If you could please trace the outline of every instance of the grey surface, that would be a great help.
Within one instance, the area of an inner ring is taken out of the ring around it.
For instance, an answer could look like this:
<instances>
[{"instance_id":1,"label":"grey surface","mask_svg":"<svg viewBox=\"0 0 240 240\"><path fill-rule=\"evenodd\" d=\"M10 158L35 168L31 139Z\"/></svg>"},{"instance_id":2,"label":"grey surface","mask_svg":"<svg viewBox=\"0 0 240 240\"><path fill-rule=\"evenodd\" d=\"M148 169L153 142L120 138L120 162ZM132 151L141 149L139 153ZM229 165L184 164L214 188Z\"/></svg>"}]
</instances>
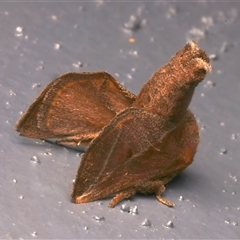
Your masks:
<instances>
[{"instance_id":1,"label":"grey surface","mask_svg":"<svg viewBox=\"0 0 240 240\"><path fill-rule=\"evenodd\" d=\"M0 93L1 99L0 152L1 156L0 181L0 238L121 238L240 238L240 166L239 162L240 144L240 125L239 121L240 111L240 44L240 4L236 2L212 3L120 2L99 2L76 2L0 3ZM213 71L197 89L191 107L198 119L201 130L201 140L194 163L178 177L168 185L164 196L176 204L175 208L169 208L159 203L152 195L148 196L138 195L131 199L123 202L131 207L138 206L138 215L120 211L121 204L114 209L106 207L110 199L77 205L70 202L71 187L79 164L78 150L68 149L45 142L22 138L14 130L14 125L17 119L45 85L60 74L71 71L91 71L106 70L114 76L130 90L137 93L149 77L192 37L199 40L200 46L209 54L216 54L217 58L212 61ZM140 225L146 217L151 223L150 227ZM173 228L165 228L169 221L173 221ZM34 164L33 156L37 156L39 162ZM96 217L102 216L104 220L96 222ZM130 37L135 39L134 43L128 42ZM130 18L131 14L136 18L135 22ZM221 153L224 149L228 150L226 154ZM139 29L131 29L131 24ZM78 67L78 62L82 63L83 67Z\"/></svg>"}]
</instances>

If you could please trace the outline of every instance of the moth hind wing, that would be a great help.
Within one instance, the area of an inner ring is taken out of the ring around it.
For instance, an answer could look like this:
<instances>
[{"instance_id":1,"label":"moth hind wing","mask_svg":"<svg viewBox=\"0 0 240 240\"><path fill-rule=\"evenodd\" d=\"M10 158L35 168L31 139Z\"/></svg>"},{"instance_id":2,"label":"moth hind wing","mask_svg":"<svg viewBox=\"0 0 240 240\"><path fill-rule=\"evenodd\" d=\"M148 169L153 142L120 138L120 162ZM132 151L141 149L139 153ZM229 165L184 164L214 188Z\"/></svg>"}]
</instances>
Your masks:
<instances>
[{"instance_id":1,"label":"moth hind wing","mask_svg":"<svg viewBox=\"0 0 240 240\"><path fill-rule=\"evenodd\" d=\"M48 84L41 92L39 95L28 108L21 116L19 120L16 122L15 126L15 130L18 131L21 136L24 136L34 138L48 138L49 136L49 131L43 130L45 129L40 129L36 126L38 126L38 115L40 107L43 101L45 95L52 86L54 82Z\"/></svg>"},{"instance_id":2,"label":"moth hind wing","mask_svg":"<svg viewBox=\"0 0 240 240\"><path fill-rule=\"evenodd\" d=\"M101 129L110 122L117 112L126 108L132 104L136 96L128 91L122 86L109 74L105 72L96 72L94 73L67 73L54 80L45 88L22 116L16 125L16 129L21 135L34 138L60 138L60 142L74 144L82 141L89 140L89 135L97 136Z\"/></svg>"}]
</instances>

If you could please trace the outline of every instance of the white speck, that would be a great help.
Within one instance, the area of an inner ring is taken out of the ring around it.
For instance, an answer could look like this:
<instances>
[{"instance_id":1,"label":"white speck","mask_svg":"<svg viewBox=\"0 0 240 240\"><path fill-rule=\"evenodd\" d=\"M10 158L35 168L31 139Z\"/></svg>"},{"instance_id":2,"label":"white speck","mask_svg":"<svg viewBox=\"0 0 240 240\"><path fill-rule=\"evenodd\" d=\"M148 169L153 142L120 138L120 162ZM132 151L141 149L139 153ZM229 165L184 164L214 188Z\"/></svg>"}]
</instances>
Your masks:
<instances>
[{"instance_id":1,"label":"white speck","mask_svg":"<svg viewBox=\"0 0 240 240\"><path fill-rule=\"evenodd\" d=\"M177 9L171 6L170 6L168 10L166 12L166 17L167 19L171 19L175 14L176 16Z\"/></svg>"},{"instance_id":2,"label":"white speck","mask_svg":"<svg viewBox=\"0 0 240 240\"><path fill-rule=\"evenodd\" d=\"M211 17L207 17L203 16L201 19L201 22L205 24L205 28L208 29L212 26L214 25L213 18Z\"/></svg>"},{"instance_id":3,"label":"white speck","mask_svg":"<svg viewBox=\"0 0 240 240\"><path fill-rule=\"evenodd\" d=\"M151 226L151 221L149 219L145 218L141 224L142 226L149 227Z\"/></svg>"},{"instance_id":4,"label":"white speck","mask_svg":"<svg viewBox=\"0 0 240 240\"><path fill-rule=\"evenodd\" d=\"M133 50L130 50L129 53L131 55L137 56L138 54L138 52Z\"/></svg>"},{"instance_id":5,"label":"white speck","mask_svg":"<svg viewBox=\"0 0 240 240\"><path fill-rule=\"evenodd\" d=\"M232 141L233 140L239 139L238 138L237 134L232 134L231 137Z\"/></svg>"},{"instance_id":6,"label":"white speck","mask_svg":"<svg viewBox=\"0 0 240 240\"><path fill-rule=\"evenodd\" d=\"M67 209L68 213L73 214L73 211L68 210Z\"/></svg>"},{"instance_id":7,"label":"white speck","mask_svg":"<svg viewBox=\"0 0 240 240\"><path fill-rule=\"evenodd\" d=\"M23 28L19 26L14 30L16 30L15 35L15 36L19 37L23 36Z\"/></svg>"},{"instance_id":8,"label":"white speck","mask_svg":"<svg viewBox=\"0 0 240 240\"><path fill-rule=\"evenodd\" d=\"M16 29L17 32L21 33L23 30L23 28L18 26Z\"/></svg>"},{"instance_id":9,"label":"white speck","mask_svg":"<svg viewBox=\"0 0 240 240\"><path fill-rule=\"evenodd\" d=\"M136 206L130 208L130 213L133 215L137 215L138 213L138 207Z\"/></svg>"},{"instance_id":10,"label":"white speck","mask_svg":"<svg viewBox=\"0 0 240 240\"><path fill-rule=\"evenodd\" d=\"M132 15L131 14L129 21L124 24L125 28L126 28L132 31L136 31L140 29L141 27L141 23L140 18L139 20L136 16Z\"/></svg>"},{"instance_id":11,"label":"white speck","mask_svg":"<svg viewBox=\"0 0 240 240\"><path fill-rule=\"evenodd\" d=\"M232 180L233 179L234 182L237 182L238 180L237 176L236 175L232 175L230 172L229 176Z\"/></svg>"},{"instance_id":12,"label":"white speck","mask_svg":"<svg viewBox=\"0 0 240 240\"><path fill-rule=\"evenodd\" d=\"M52 153L49 151L47 151L42 154L52 156Z\"/></svg>"},{"instance_id":13,"label":"white speck","mask_svg":"<svg viewBox=\"0 0 240 240\"><path fill-rule=\"evenodd\" d=\"M16 96L16 93L14 91L10 89L9 91L9 95L12 96Z\"/></svg>"},{"instance_id":14,"label":"white speck","mask_svg":"<svg viewBox=\"0 0 240 240\"><path fill-rule=\"evenodd\" d=\"M127 74L128 79L132 79L132 76L129 74Z\"/></svg>"},{"instance_id":15,"label":"white speck","mask_svg":"<svg viewBox=\"0 0 240 240\"><path fill-rule=\"evenodd\" d=\"M165 225L168 227L171 228L174 226L172 221L167 221L169 222Z\"/></svg>"},{"instance_id":16,"label":"white speck","mask_svg":"<svg viewBox=\"0 0 240 240\"><path fill-rule=\"evenodd\" d=\"M17 180L15 179L11 180L14 182L12 183L17 183Z\"/></svg>"},{"instance_id":17,"label":"white speck","mask_svg":"<svg viewBox=\"0 0 240 240\"><path fill-rule=\"evenodd\" d=\"M140 16L142 15L144 8L145 10L145 5L142 5L138 7L137 10L137 15Z\"/></svg>"},{"instance_id":18,"label":"white speck","mask_svg":"<svg viewBox=\"0 0 240 240\"><path fill-rule=\"evenodd\" d=\"M81 155L85 153L79 152L78 152L76 155L76 156L81 158L83 156Z\"/></svg>"},{"instance_id":19,"label":"white speck","mask_svg":"<svg viewBox=\"0 0 240 240\"><path fill-rule=\"evenodd\" d=\"M34 231L31 235L34 237L38 237L36 236L38 235L37 232Z\"/></svg>"},{"instance_id":20,"label":"white speck","mask_svg":"<svg viewBox=\"0 0 240 240\"><path fill-rule=\"evenodd\" d=\"M227 224L231 224L230 223L229 219L225 219L225 221L223 221Z\"/></svg>"},{"instance_id":21,"label":"white speck","mask_svg":"<svg viewBox=\"0 0 240 240\"><path fill-rule=\"evenodd\" d=\"M179 198L179 201L183 201L184 199L183 195L182 197L181 195Z\"/></svg>"},{"instance_id":22,"label":"white speck","mask_svg":"<svg viewBox=\"0 0 240 240\"><path fill-rule=\"evenodd\" d=\"M96 3L96 7L98 7L104 4L104 1L102 0L97 0Z\"/></svg>"},{"instance_id":23,"label":"white speck","mask_svg":"<svg viewBox=\"0 0 240 240\"><path fill-rule=\"evenodd\" d=\"M53 21L54 19L54 21L58 20L58 17L56 15L52 15L51 17Z\"/></svg>"},{"instance_id":24,"label":"white speck","mask_svg":"<svg viewBox=\"0 0 240 240\"><path fill-rule=\"evenodd\" d=\"M124 212L129 212L130 211L130 207L126 204L122 204L120 208L121 211Z\"/></svg>"},{"instance_id":25,"label":"white speck","mask_svg":"<svg viewBox=\"0 0 240 240\"><path fill-rule=\"evenodd\" d=\"M227 149L225 148L221 148L220 150L220 154L223 154L221 155L226 154L227 154Z\"/></svg>"},{"instance_id":26,"label":"white speck","mask_svg":"<svg viewBox=\"0 0 240 240\"><path fill-rule=\"evenodd\" d=\"M218 55L216 54L210 54L209 56L210 60L218 60Z\"/></svg>"},{"instance_id":27,"label":"white speck","mask_svg":"<svg viewBox=\"0 0 240 240\"><path fill-rule=\"evenodd\" d=\"M79 61L77 63L73 63L73 66L77 68L83 67L83 63Z\"/></svg>"},{"instance_id":28,"label":"white speck","mask_svg":"<svg viewBox=\"0 0 240 240\"><path fill-rule=\"evenodd\" d=\"M162 226L169 229L174 227L174 225L172 221L168 221L166 225L164 225Z\"/></svg>"},{"instance_id":29,"label":"white speck","mask_svg":"<svg viewBox=\"0 0 240 240\"><path fill-rule=\"evenodd\" d=\"M54 49L59 50L61 46L59 43L55 43L54 45Z\"/></svg>"},{"instance_id":30,"label":"white speck","mask_svg":"<svg viewBox=\"0 0 240 240\"><path fill-rule=\"evenodd\" d=\"M20 199L24 199L24 196L22 195L19 196Z\"/></svg>"},{"instance_id":31,"label":"white speck","mask_svg":"<svg viewBox=\"0 0 240 240\"><path fill-rule=\"evenodd\" d=\"M106 219L102 216L98 216L96 215L92 217L93 219L97 221L102 221Z\"/></svg>"},{"instance_id":32,"label":"white speck","mask_svg":"<svg viewBox=\"0 0 240 240\"><path fill-rule=\"evenodd\" d=\"M188 41L192 39L199 40L205 38L206 34L206 32L204 30L194 27L192 29L188 31L187 35L187 39Z\"/></svg>"},{"instance_id":33,"label":"white speck","mask_svg":"<svg viewBox=\"0 0 240 240\"><path fill-rule=\"evenodd\" d=\"M10 103L8 102L4 103L6 104L6 108L9 109L10 105Z\"/></svg>"},{"instance_id":34,"label":"white speck","mask_svg":"<svg viewBox=\"0 0 240 240\"><path fill-rule=\"evenodd\" d=\"M41 87L41 84L39 83L33 83L32 85L32 89L36 88L37 87Z\"/></svg>"},{"instance_id":35,"label":"white speck","mask_svg":"<svg viewBox=\"0 0 240 240\"><path fill-rule=\"evenodd\" d=\"M234 226L238 226L238 223L234 221L230 223Z\"/></svg>"},{"instance_id":36,"label":"white speck","mask_svg":"<svg viewBox=\"0 0 240 240\"><path fill-rule=\"evenodd\" d=\"M85 226L84 229L86 232L88 230L88 226Z\"/></svg>"},{"instance_id":37,"label":"white speck","mask_svg":"<svg viewBox=\"0 0 240 240\"><path fill-rule=\"evenodd\" d=\"M213 81L209 80L204 84L204 87L209 89L216 86L216 83L212 82Z\"/></svg>"},{"instance_id":38,"label":"white speck","mask_svg":"<svg viewBox=\"0 0 240 240\"><path fill-rule=\"evenodd\" d=\"M35 69L37 70L40 71L38 70L43 70L44 68L44 66L42 65L39 66Z\"/></svg>"},{"instance_id":39,"label":"white speck","mask_svg":"<svg viewBox=\"0 0 240 240\"><path fill-rule=\"evenodd\" d=\"M220 123L221 126L225 126L225 123L223 122Z\"/></svg>"},{"instance_id":40,"label":"white speck","mask_svg":"<svg viewBox=\"0 0 240 240\"><path fill-rule=\"evenodd\" d=\"M33 163L38 164L40 164L41 163L38 157L34 155L34 157L33 155L30 159Z\"/></svg>"}]
</instances>

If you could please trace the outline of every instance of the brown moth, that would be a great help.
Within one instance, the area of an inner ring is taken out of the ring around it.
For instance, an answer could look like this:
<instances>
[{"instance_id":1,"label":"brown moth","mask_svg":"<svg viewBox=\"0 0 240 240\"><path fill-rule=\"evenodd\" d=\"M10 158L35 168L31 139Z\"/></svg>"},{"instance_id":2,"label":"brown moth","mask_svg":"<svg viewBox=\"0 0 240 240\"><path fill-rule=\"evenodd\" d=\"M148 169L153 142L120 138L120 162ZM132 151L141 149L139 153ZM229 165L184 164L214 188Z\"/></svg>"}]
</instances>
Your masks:
<instances>
[{"instance_id":1,"label":"brown moth","mask_svg":"<svg viewBox=\"0 0 240 240\"><path fill-rule=\"evenodd\" d=\"M165 185L192 162L199 142L199 131L195 117L188 108L196 86L204 79L207 71L212 71L208 56L192 41L179 51L169 62L154 73L137 96L130 92L122 86L109 74L105 72L87 73L67 73L54 80L45 88L22 116L16 125L16 129L23 136L34 138L58 138L57 143L67 145L90 145L82 157L73 187L72 202L77 203L84 203L113 196L108 206L113 207L122 200L134 196L136 192L147 193L154 193L159 201L168 206L173 206L173 204L160 196L165 189Z\"/></svg>"}]
</instances>

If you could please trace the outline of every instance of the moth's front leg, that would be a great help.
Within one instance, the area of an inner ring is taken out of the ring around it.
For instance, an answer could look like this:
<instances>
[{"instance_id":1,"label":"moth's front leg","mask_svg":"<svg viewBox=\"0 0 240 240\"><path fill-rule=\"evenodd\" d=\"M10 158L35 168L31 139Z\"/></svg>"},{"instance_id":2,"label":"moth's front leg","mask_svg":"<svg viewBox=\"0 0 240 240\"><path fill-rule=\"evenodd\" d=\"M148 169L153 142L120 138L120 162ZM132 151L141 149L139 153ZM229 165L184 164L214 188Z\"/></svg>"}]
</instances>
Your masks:
<instances>
[{"instance_id":1,"label":"moth's front leg","mask_svg":"<svg viewBox=\"0 0 240 240\"><path fill-rule=\"evenodd\" d=\"M125 191L123 191L119 193L115 196L113 197L108 206L112 208L116 206L119 202L123 200L131 197L135 195L136 193L136 189L134 188L130 188L132 189L129 189Z\"/></svg>"}]
</instances>

